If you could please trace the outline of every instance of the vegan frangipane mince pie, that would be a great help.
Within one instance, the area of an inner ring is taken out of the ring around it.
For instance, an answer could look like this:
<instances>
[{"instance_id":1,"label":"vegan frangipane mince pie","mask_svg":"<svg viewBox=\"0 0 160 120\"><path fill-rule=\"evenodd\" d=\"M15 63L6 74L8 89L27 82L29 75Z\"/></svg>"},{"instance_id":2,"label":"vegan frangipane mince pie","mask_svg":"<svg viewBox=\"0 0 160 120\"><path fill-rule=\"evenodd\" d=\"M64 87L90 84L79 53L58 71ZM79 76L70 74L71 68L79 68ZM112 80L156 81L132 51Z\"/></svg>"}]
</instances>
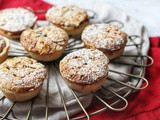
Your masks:
<instances>
[{"instance_id":1,"label":"vegan frangipane mince pie","mask_svg":"<svg viewBox=\"0 0 160 120\"><path fill-rule=\"evenodd\" d=\"M32 29L25 30L22 34L20 38L21 42L21 43L24 48L28 53L30 56L38 60L43 61L50 61L58 59L63 53L68 43L68 38L69 40L68 34L62 29L55 26L44 26L37 29L31 30Z\"/></svg>"},{"instance_id":2,"label":"vegan frangipane mince pie","mask_svg":"<svg viewBox=\"0 0 160 120\"><path fill-rule=\"evenodd\" d=\"M6 97L12 101L25 101L30 99L36 96L40 91L42 87L43 82L46 77L46 68L42 64L37 62L37 61L30 58L24 57L16 57L8 59L0 65L0 88L3 93L4 93L5 97Z\"/></svg>"},{"instance_id":3,"label":"vegan frangipane mince pie","mask_svg":"<svg viewBox=\"0 0 160 120\"><path fill-rule=\"evenodd\" d=\"M46 15L46 19L53 24L65 30L69 35L76 36L81 34L84 29L89 23L89 21L87 13L85 10L76 6L70 5L71 6L66 6L58 7L60 6L54 7L53 7L47 11Z\"/></svg>"},{"instance_id":4,"label":"vegan frangipane mince pie","mask_svg":"<svg viewBox=\"0 0 160 120\"><path fill-rule=\"evenodd\" d=\"M121 30L116 26L115 25L100 23L102 24L93 24L86 27L82 34L82 39L86 48L98 49L102 51L107 55L109 59L113 59L119 56L123 53L125 46L127 42L127 34Z\"/></svg>"},{"instance_id":5,"label":"vegan frangipane mince pie","mask_svg":"<svg viewBox=\"0 0 160 120\"><path fill-rule=\"evenodd\" d=\"M10 46L9 41L9 39L5 37L0 35L0 64L6 60L8 56L8 51Z\"/></svg>"},{"instance_id":6,"label":"vegan frangipane mince pie","mask_svg":"<svg viewBox=\"0 0 160 120\"><path fill-rule=\"evenodd\" d=\"M20 35L22 32L23 31L32 27L33 27L33 26L36 21L37 17L31 12L23 8L8 8L10 9L5 9L0 11L0 34L8 38L13 39L17 39L21 36Z\"/></svg>"},{"instance_id":7,"label":"vegan frangipane mince pie","mask_svg":"<svg viewBox=\"0 0 160 120\"><path fill-rule=\"evenodd\" d=\"M102 52L96 49L85 49L85 48L71 53L64 57L60 62L60 71L62 76L66 82L72 89L85 93L93 92L97 90L103 84L106 79L108 75L108 64L109 62L107 56Z\"/></svg>"}]
</instances>

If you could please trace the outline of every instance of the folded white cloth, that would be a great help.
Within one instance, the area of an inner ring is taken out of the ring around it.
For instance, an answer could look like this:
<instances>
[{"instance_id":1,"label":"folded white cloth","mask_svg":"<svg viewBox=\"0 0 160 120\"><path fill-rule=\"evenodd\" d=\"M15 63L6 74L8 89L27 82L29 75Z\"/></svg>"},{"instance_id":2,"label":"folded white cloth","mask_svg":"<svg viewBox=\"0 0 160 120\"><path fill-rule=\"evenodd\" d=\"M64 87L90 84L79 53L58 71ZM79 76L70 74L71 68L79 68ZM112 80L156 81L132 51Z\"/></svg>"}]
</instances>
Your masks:
<instances>
[{"instance_id":1,"label":"folded white cloth","mask_svg":"<svg viewBox=\"0 0 160 120\"><path fill-rule=\"evenodd\" d=\"M50 70L49 89L49 100L48 104L49 108L49 120L61 120L66 118L65 112L63 106L63 105L55 79L57 79L60 85L64 98L66 102L68 111L70 116L82 111L82 110L75 99L73 95L66 84L65 84L58 71L52 65L48 65L48 66ZM140 23L126 15L125 12L122 11L116 8L111 5L102 3L97 3L87 4L87 0L85 6L82 5L84 4L78 4L82 2L75 2L80 6L95 11L98 15L98 19L94 21L102 21L105 19L109 20L107 21L114 20L118 20L124 23L124 28L121 28L129 35L136 35L140 36L144 38L144 42L142 46L142 50L141 51L143 55L147 55L147 53L149 48L149 44L148 35L145 28ZM45 117L46 95L47 87L47 80L43 83L43 88L39 96L35 99L34 104L32 115L33 120L37 119L41 119L43 120ZM16 104L13 108L14 113L17 118L20 119L25 119L26 117L31 104L31 100L27 102L17 103ZM90 105L90 104L92 100L92 94L85 95L77 92L75 92L76 94L79 98L85 109L86 108ZM131 66L122 65L113 63L109 64L110 69L122 72L125 72L130 73L132 68ZM112 81L106 80L105 84L103 85L118 92L125 89L123 87L119 87L119 85ZM4 101L0 101L1 106L0 109L0 114L4 114L10 106L13 103L6 99L2 100ZM124 81L128 82L128 77L123 75L119 75L115 73L110 72L109 77L117 80ZM137 55L137 51L135 47L126 47L124 54L135 55ZM131 63L135 63L135 57L134 59L124 58L119 58L118 61L125 61ZM73 1L63 0L63 3L68 4L74 4ZM139 73L139 69L137 67L135 70L134 68L134 74ZM135 80L133 80L129 83L136 84ZM59 2L62 6L61 1L57 2L59 1L54 1L54 3ZM2 95L4 94L0 93L2 97ZM141 86L141 83L138 85ZM135 41L138 42L140 41ZM109 93L104 93L107 94Z\"/></svg>"}]
</instances>

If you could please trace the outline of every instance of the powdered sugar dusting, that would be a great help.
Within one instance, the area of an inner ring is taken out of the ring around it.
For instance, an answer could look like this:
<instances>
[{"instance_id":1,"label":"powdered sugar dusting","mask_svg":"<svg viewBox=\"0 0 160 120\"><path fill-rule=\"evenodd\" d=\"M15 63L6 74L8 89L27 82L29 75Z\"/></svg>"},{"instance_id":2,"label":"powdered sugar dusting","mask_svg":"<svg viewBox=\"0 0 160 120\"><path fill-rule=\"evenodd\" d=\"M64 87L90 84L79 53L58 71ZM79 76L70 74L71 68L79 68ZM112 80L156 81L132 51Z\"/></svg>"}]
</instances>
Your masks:
<instances>
[{"instance_id":1,"label":"powdered sugar dusting","mask_svg":"<svg viewBox=\"0 0 160 120\"><path fill-rule=\"evenodd\" d=\"M60 70L63 77L72 82L86 84L91 84L99 80L99 78L106 76L108 72L108 59L102 52L98 50L86 49L82 49L80 50L79 50L69 54L65 57L63 59L60 63Z\"/></svg>"},{"instance_id":2,"label":"powdered sugar dusting","mask_svg":"<svg viewBox=\"0 0 160 120\"><path fill-rule=\"evenodd\" d=\"M15 32L24 30L28 28L32 27L35 22L37 18L33 13L25 9L21 8L9 8L11 9L7 9L0 11L0 29L6 30L11 32Z\"/></svg>"},{"instance_id":3,"label":"powdered sugar dusting","mask_svg":"<svg viewBox=\"0 0 160 120\"><path fill-rule=\"evenodd\" d=\"M126 33L125 33L118 28L117 26L108 24L95 24L91 25L85 28L85 30L83 32L82 36L82 40L83 40L85 44L90 44L95 47L97 48L101 48L111 50L116 50L121 48L125 46L127 40L127 36Z\"/></svg>"},{"instance_id":4,"label":"powdered sugar dusting","mask_svg":"<svg viewBox=\"0 0 160 120\"><path fill-rule=\"evenodd\" d=\"M68 40L69 38L66 32L63 30L57 27L53 26L44 26L34 30L27 30L22 33L21 38L21 42L24 47L27 51L37 52L42 55L47 54L51 54L56 52L57 51L61 50L65 47L67 46Z\"/></svg>"},{"instance_id":5,"label":"powdered sugar dusting","mask_svg":"<svg viewBox=\"0 0 160 120\"><path fill-rule=\"evenodd\" d=\"M5 62L0 65L0 83L1 87L14 92L25 92L36 89L38 87L41 85L42 85L43 81L46 77L46 70L44 66L40 63L37 62L37 61L30 58L24 57L14 57L16 58L9 59L5 61Z\"/></svg>"},{"instance_id":6,"label":"powdered sugar dusting","mask_svg":"<svg viewBox=\"0 0 160 120\"><path fill-rule=\"evenodd\" d=\"M46 16L47 19L54 24L66 26L71 27L78 27L83 21L87 19L87 14L85 10L76 6L65 6L61 7L53 7L47 11Z\"/></svg>"}]
</instances>

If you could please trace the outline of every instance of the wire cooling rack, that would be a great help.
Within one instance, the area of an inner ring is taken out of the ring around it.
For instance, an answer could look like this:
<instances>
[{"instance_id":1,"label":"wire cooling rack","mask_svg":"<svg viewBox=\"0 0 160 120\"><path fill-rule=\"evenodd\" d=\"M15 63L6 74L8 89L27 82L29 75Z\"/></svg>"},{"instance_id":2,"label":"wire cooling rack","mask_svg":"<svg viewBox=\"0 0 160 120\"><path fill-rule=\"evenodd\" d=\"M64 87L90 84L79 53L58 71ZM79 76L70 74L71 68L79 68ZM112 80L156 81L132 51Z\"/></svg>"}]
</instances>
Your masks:
<instances>
[{"instance_id":1,"label":"wire cooling rack","mask_svg":"<svg viewBox=\"0 0 160 120\"><path fill-rule=\"evenodd\" d=\"M113 70L110 69L109 72L112 72L118 74L129 76L128 81L131 81L132 79L136 79L137 83L133 86L121 81L109 78L106 79L112 81L113 81L123 86L130 88L130 89L121 95L108 88L104 86L101 86L101 89L105 90L109 92L114 96L117 98L114 102L109 102L108 104L108 99L105 99L100 96L96 93L90 93L98 100L105 106L93 112L89 113L83 106L81 102L75 92L75 91L70 88L69 89L73 95L75 99L81 108L84 114L80 116L74 118L69 116L67 107L66 102L59 83L58 79L55 79L57 87L58 87L59 94L61 97L65 113L66 113L66 117L68 120L72 119L73 120L77 120L85 118L90 119L90 117L94 115L102 112L109 109L116 111L122 111L127 108L128 104L126 97L131 94L134 90L141 90L145 89L148 85L148 80L143 77L145 72L145 68L151 66L154 62L152 58L150 56L146 55L142 55L141 51L143 42L145 40L139 36L134 35L130 35L128 38L131 42L132 43L125 46L128 47L134 46L138 53L137 55L123 55L119 56L128 59L131 57L135 58L136 63L127 63L120 61L110 61L110 63L116 63L116 64L132 66L132 68L131 73L125 73ZM11 41L10 42L14 45L16 45L16 47L11 46L10 50L9 51L9 55L10 57L15 56L28 56L27 52L25 52L23 48L19 42ZM18 119L14 114L13 108L16 104L18 102L13 102L13 104L9 107L7 111L1 115L0 114L0 119L2 120L6 119L11 120L16 120ZM73 41L69 42L69 46L66 50L64 54L66 54L76 50L79 49L83 48L83 46L81 47L74 47L78 44L80 44L83 42L80 40L75 40L77 41ZM49 74L48 74L47 83L47 88L45 102L46 100L45 106L46 104L45 111L45 119L47 120L49 116L49 108L48 104L49 98ZM33 108L35 104L35 99L37 98L33 98L31 101L31 105L26 116L26 120L28 120L32 119ZM112 24L115 23L120 27L118 28L122 28L124 25L122 22L115 20L108 21L104 20L103 22ZM140 70L139 75L134 75L133 73L133 69L138 67ZM58 61L50 63L46 63L49 65L53 65L59 71L58 65ZM87 10L87 11L92 13L92 15L89 19L94 19L97 15L92 11L91 10ZM137 87L138 84L143 81L146 84L142 87ZM125 104L121 107L116 107L116 105L119 105L122 101ZM5 99L8 99L3 96L0 100L1 102ZM140 39L140 43L135 43L136 39ZM148 64L145 63L146 59L148 59ZM50 72L48 68L48 73L49 73ZM137 62L140 61L141 63Z\"/></svg>"}]
</instances>

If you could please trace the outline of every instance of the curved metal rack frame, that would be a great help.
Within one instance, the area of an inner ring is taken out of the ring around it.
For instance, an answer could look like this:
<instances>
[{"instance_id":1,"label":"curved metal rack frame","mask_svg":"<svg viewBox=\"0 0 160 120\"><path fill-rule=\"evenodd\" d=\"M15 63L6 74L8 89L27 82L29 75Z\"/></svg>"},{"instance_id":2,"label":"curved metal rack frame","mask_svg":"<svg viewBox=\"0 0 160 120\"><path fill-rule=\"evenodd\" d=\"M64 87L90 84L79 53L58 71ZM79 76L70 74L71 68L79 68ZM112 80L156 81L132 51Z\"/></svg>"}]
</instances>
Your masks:
<instances>
[{"instance_id":1,"label":"curved metal rack frame","mask_svg":"<svg viewBox=\"0 0 160 120\"><path fill-rule=\"evenodd\" d=\"M119 94L104 86L100 86L102 87L100 88L108 91L116 97L118 98L113 102L109 104L108 102L107 104L108 98L106 101L105 99L100 97L99 95L95 93L90 93L96 98L103 104L106 106L91 113L88 113L88 112L83 106L81 102L75 92L70 87L69 89L71 92L84 113L84 115L77 117L72 118L69 116L67 107L66 102L62 93L62 91L58 79L55 79L63 105L67 120L73 119L71 120L77 120L85 118L90 119L90 117L94 115L102 112L109 109L116 111L122 111L126 109L128 105L126 98L128 96L135 90L141 90L145 89L148 85L148 81L143 77L145 70L145 68L150 66L154 63L153 59L149 56L145 55L146 56L142 55L141 51L142 45L144 40L141 37L134 35L128 37L128 39L133 43L128 45L125 47L135 46L135 50L136 48L138 52L138 55L121 55L120 57L128 58L129 57L135 57L137 63L135 64L125 63L120 61L116 62L117 63L123 65L127 65L132 66L132 69L131 73L125 73L113 70L110 69L109 72L113 72L117 74L121 74L124 75L129 76L129 81L136 78L137 82L135 86L127 84L127 83L116 80L109 78L107 78L107 79L118 83L129 88L130 88L127 92L122 95L119 95ZM18 47L11 46L9 53L9 56L28 56L28 55L24 50L20 43L13 41L11 41L11 43L20 46ZM13 102L13 103L7 111L2 115L0 115L0 120L8 119L9 120L17 120L18 118L14 115L13 108L17 102ZM48 120L49 115L48 117L49 108L48 106L49 94L49 74L48 74L47 83L46 99L45 118L47 120ZM68 53L78 49L83 48L81 47L73 48L74 45L82 43L80 42L82 41L75 42L73 41L69 43L70 47L66 49L65 53ZM31 120L32 118L33 109L35 102L34 103L35 98L34 97L31 101L31 105L26 117L26 120ZM107 21L107 22L104 20L103 22L112 24L113 23L114 23L118 24L119 28L121 28L125 25L121 22L116 20ZM139 75L134 75L133 73L133 69L137 67L141 69ZM54 63L48 63L47 67L51 65L55 67L55 68L59 70L58 65L56 62ZM142 81L146 83L145 86L141 87L137 87L137 85ZM97 16L93 11L89 10L87 11L92 12L92 16L89 17L92 19L93 19ZM121 102L123 102L125 103L123 107L117 108L116 105L117 105ZM142 43L137 44L136 45L135 40L138 38L140 38L141 42ZM148 64L145 63L145 59L147 59L151 62ZM1 101L8 98L5 98L5 96L4 95L0 100ZM139 58L141 62L141 64L140 65L137 61ZM111 61L111 63L116 63L114 62L116 61ZM48 68L48 73L50 72L49 70ZM11 115L12 117L9 116Z\"/></svg>"}]
</instances>

